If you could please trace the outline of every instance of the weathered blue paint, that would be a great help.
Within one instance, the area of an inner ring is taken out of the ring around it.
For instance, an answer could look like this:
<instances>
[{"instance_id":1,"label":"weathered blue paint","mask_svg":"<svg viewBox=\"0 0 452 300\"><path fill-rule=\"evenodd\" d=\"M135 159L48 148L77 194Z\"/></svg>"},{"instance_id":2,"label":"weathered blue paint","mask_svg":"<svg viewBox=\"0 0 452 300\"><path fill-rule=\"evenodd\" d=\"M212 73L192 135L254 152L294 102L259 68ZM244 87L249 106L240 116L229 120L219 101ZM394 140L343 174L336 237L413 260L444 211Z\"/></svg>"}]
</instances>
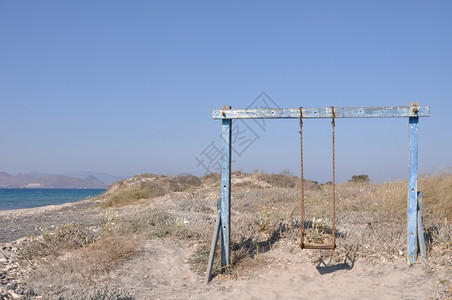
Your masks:
<instances>
[{"instance_id":1,"label":"weathered blue paint","mask_svg":"<svg viewBox=\"0 0 452 300\"><path fill-rule=\"evenodd\" d=\"M222 267L227 267L230 263L230 229L231 185L231 159L232 129L232 119L224 119L222 122L222 158L221 199L221 245Z\"/></svg>"},{"instance_id":2,"label":"weathered blue paint","mask_svg":"<svg viewBox=\"0 0 452 300\"><path fill-rule=\"evenodd\" d=\"M417 229L418 237L419 251L424 261L427 261L426 245L425 240L423 228L423 208L422 193L418 191L418 212Z\"/></svg>"},{"instance_id":3,"label":"weathered blue paint","mask_svg":"<svg viewBox=\"0 0 452 300\"><path fill-rule=\"evenodd\" d=\"M220 232L221 224L221 212L222 211L218 210L217 215L214 232L213 233L213 239L211 244L211 248L209 256L208 264L206 274L205 283L208 284L210 280L211 273L213 265L215 252L216 252L216 248Z\"/></svg>"},{"instance_id":4,"label":"weathered blue paint","mask_svg":"<svg viewBox=\"0 0 452 300\"><path fill-rule=\"evenodd\" d=\"M430 114L430 106L398 106L396 107L335 107L335 118L363 118L414 117L428 117ZM213 119L267 119L290 118L300 118L300 113L299 108L288 108L284 109L242 109L214 110L212 114ZM331 118L332 116L331 108L327 107L322 108L303 108L302 114L304 118Z\"/></svg>"},{"instance_id":5,"label":"weathered blue paint","mask_svg":"<svg viewBox=\"0 0 452 300\"><path fill-rule=\"evenodd\" d=\"M407 207L408 229L408 237L407 241L408 255L408 263L411 264L415 263L417 256L417 228L418 198L417 199L418 191L417 181L418 177L418 141L419 117L409 117L409 161L408 184L408 203Z\"/></svg>"}]
</instances>

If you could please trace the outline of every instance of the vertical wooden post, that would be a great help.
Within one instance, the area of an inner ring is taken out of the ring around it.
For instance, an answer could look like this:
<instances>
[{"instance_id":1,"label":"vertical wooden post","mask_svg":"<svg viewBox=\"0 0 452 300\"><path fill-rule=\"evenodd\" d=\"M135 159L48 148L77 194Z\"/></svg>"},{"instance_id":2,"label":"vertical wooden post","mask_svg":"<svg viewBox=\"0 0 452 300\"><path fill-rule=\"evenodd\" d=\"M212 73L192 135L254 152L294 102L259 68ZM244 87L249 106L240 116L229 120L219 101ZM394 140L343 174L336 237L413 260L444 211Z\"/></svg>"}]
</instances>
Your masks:
<instances>
[{"instance_id":1,"label":"vertical wooden post","mask_svg":"<svg viewBox=\"0 0 452 300\"><path fill-rule=\"evenodd\" d=\"M232 134L232 119L222 119L222 163L221 186L222 191L221 196L221 263L223 268L230 264L230 225L231 189L231 156ZM231 109L230 105L222 108L225 109Z\"/></svg>"},{"instance_id":2,"label":"vertical wooden post","mask_svg":"<svg viewBox=\"0 0 452 300\"><path fill-rule=\"evenodd\" d=\"M412 264L416 262L417 256L417 226L418 202L417 204L418 186L418 133L419 117L409 117L409 163L408 186L408 204L407 211L408 241L407 239L408 247L408 264ZM412 109L416 109L414 105Z\"/></svg>"}]
</instances>

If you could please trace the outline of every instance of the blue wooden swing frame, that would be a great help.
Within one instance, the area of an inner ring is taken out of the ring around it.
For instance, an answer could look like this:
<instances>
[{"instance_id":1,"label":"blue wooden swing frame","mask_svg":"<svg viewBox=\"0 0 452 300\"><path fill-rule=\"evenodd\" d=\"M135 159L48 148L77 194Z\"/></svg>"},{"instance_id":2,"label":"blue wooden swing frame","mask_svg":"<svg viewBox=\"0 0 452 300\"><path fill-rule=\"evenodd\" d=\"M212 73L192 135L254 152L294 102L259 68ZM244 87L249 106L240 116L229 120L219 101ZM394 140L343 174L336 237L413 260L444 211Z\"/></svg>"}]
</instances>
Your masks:
<instances>
[{"instance_id":1,"label":"blue wooden swing frame","mask_svg":"<svg viewBox=\"0 0 452 300\"><path fill-rule=\"evenodd\" d=\"M417 261L418 231L422 232L419 215L419 199L421 195L418 191L418 151L419 117L430 117L430 106L421 106L417 103L410 103L410 106L383 107L334 107L334 118L409 118L409 163L408 174L407 229L407 258L409 265ZM212 247L216 247L219 232L221 235L221 264L223 268L230 265L230 249L231 219L230 215L231 203L231 171L232 119L281 119L300 118L300 108L284 109L233 109L229 106L225 106L220 110L213 110L212 119L222 119L222 159L220 203L216 227ZM302 119L319 118L333 118L333 112L331 106L322 108L302 108ZM207 283L211 272L208 268Z\"/></svg>"}]
</instances>

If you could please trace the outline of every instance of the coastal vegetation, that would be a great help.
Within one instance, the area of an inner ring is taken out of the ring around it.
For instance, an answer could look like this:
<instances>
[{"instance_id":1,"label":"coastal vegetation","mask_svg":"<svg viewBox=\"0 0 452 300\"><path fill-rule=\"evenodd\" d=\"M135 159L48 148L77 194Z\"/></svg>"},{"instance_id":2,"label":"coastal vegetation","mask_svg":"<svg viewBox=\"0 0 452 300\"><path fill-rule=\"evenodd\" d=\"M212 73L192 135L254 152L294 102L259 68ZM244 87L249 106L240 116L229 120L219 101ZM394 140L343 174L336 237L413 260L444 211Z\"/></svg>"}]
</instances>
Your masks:
<instances>
[{"instance_id":1,"label":"coastal vegetation","mask_svg":"<svg viewBox=\"0 0 452 300\"><path fill-rule=\"evenodd\" d=\"M200 178L192 175L171 177L162 175L144 174L112 184L104 194L93 200L92 210L99 212L98 226L88 226L75 222L66 223L50 229L38 227L35 233L24 240L18 255L22 263L30 269L30 281L53 282L55 286L79 283L88 285L101 282L108 272L133 257L140 254L147 241L162 238L196 245L189 260L192 269L202 277L206 268L216 213L219 183L219 174L209 174ZM232 206L231 210L232 226L232 266L224 273L217 258L215 262L213 275L219 278L243 278L272 263L272 259L263 254L278 248L291 253L298 251L300 232L300 179L290 174L267 174L257 171L251 174L238 171L232 174ZM359 175L346 182L337 185L336 206L337 248L334 252L319 250L308 251L308 255L313 263L328 258L337 263L346 260L362 260L378 263L393 261L406 261L406 223L407 183L403 181L372 183L366 175ZM452 173L420 176L419 189L423 192L424 214L424 234L426 238L430 269L452 268ZM331 184L321 184L306 180L306 220L313 239L321 240L324 232L331 231L332 220L331 201ZM448 296L447 285L443 284L443 294Z\"/></svg>"}]
</instances>

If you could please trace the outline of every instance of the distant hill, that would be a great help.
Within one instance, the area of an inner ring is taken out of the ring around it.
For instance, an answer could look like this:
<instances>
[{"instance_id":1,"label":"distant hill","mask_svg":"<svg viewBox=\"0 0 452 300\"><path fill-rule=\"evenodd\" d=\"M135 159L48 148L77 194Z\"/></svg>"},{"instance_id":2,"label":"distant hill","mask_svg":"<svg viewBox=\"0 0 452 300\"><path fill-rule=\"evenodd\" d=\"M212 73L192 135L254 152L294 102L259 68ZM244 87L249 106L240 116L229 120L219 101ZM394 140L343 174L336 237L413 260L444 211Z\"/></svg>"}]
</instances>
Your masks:
<instances>
[{"instance_id":1,"label":"distant hill","mask_svg":"<svg viewBox=\"0 0 452 300\"><path fill-rule=\"evenodd\" d=\"M84 178L78 178L61 175L52 175L36 176L36 172L32 175L28 174L22 174L12 175L5 172L0 172L0 188L105 188L109 185L99 180L96 176L90 175Z\"/></svg>"},{"instance_id":2,"label":"distant hill","mask_svg":"<svg viewBox=\"0 0 452 300\"><path fill-rule=\"evenodd\" d=\"M85 178L93 176L95 177L107 185L111 185L112 183L120 181L127 178L129 178L132 176L124 175L114 175L96 172L88 171L75 171L77 172L73 172L62 174L65 176L76 178L87 179Z\"/></svg>"},{"instance_id":3,"label":"distant hill","mask_svg":"<svg viewBox=\"0 0 452 300\"><path fill-rule=\"evenodd\" d=\"M15 175L11 175L5 172L0 172L0 187L20 187L24 186L34 179L31 175L19 174Z\"/></svg>"}]
</instances>

